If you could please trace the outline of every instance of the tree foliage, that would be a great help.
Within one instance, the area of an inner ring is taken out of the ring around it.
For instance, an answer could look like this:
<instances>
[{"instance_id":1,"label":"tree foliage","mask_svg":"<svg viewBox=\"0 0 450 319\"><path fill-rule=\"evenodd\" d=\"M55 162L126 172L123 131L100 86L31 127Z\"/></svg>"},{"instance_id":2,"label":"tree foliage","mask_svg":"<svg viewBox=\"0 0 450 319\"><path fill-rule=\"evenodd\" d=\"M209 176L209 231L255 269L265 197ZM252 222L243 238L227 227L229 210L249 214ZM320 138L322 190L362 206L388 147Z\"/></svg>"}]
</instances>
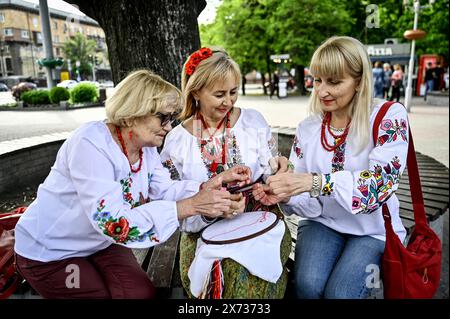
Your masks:
<instances>
[{"instance_id":1,"label":"tree foliage","mask_svg":"<svg viewBox=\"0 0 450 319\"><path fill-rule=\"evenodd\" d=\"M87 76L92 74L91 61L89 56L95 53L96 46L96 42L94 40L90 40L80 33L77 33L76 35L64 44L63 51L67 64L67 59L70 59L72 68L71 72L76 73L76 61L80 61L80 67L78 68L81 76L84 78Z\"/></svg>"},{"instance_id":2,"label":"tree foliage","mask_svg":"<svg viewBox=\"0 0 450 319\"><path fill-rule=\"evenodd\" d=\"M212 24L199 26L203 46L218 45L224 47L240 65L243 72L250 72L253 68L267 73L271 65L267 60L271 54L290 53L293 65L308 65L312 55L317 46L327 38L334 35L348 35L357 38L366 44L383 43L385 38L400 38L402 42L407 42L402 33L413 27L413 11L403 6L403 1L395 0L385 0L376 5L375 11L371 5L372 1L366 0L223 0L223 4L218 8L215 20ZM449 0L437 0L432 7L420 10L419 27L427 32L427 37L417 42L417 54L441 54L448 60L448 14ZM366 23L372 13L379 16L378 25L371 26Z\"/></svg>"}]
</instances>

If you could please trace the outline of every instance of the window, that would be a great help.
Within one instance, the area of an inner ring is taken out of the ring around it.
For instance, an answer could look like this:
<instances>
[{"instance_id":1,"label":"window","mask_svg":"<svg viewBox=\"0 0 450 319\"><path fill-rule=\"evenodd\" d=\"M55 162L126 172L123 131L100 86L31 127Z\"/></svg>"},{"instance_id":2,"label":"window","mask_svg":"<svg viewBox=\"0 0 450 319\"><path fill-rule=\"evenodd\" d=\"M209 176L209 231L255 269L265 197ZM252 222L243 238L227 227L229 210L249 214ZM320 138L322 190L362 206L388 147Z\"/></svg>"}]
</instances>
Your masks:
<instances>
[{"instance_id":1,"label":"window","mask_svg":"<svg viewBox=\"0 0 450 319\"><path fill-rule=\"evenodd\" d=\"M38 22L38 18L36 17L34 17L32 21L33 21L33 26L36 28L38 28L39 24Z\"/></svg>"},{"instance_id":2,"label":"window","mask_svg":"<svg viewBox=\"0 0 450 319\"><path fill-rule=\"evenodd\" d=\"M56 56L60 56L61 55L60 48L59 47L55 48L55 50Z\"/></svg>"},{"instance_id":3,"label":"window","mask_svg":"<svg viewBox=\"0 0 450 319\"><path fill-rule=\"evenodd\" d=\"M1 23L5 22L5 18L4 13L0 13L0 23Z\"/></svg>"},{"instance_id":4,"label":"window","mask_svg":"<svg viewBox=\"0 0 450 319\"><path fill-rule=\"evenodd\" d=\"M21 36L22 38L29 39L29 32L26 30L22 30L21 32Z\"/></svg>"},{"instance_id":5,"label":"window","mask_svg":"<svg viewBox=\"0 0 450 319\"><path fill-rule=\"evenodd\" d=\"M8 57L5 58L6 65L6 69L9 71L13 69L12 66L12 59Z\"/></svg>"},{"instance_id":6,"label":"window","mask_svg":"<svg viewBox=\"0 0 450 319\"><path fill-rule=\"evenodd\" d=\"M64 23L63 26L63 33L66 33L68 29L67 23Z\"/></svg>"},{"instance_id":7,"label":"window","mask_svg":"<svg viewBox=\"0 0 450 319\"><path fill-rule=\"evenodd\" d=\"M13 36L13 32L12 29L4 29L4 36Z\"/></svg>"},{"instance_id":8,"label":"window","mask_svg":"<svg viewBox=\"0 0 450 319\"><path fill-rule=\"evenodd\" d=\"M60 41L59 35L55 35L54 37L54 41L55 43L59 43Z\"/></svg>"},{"instance_id":9,"label":"window","mask_svg":"<svg viewBox=\"0 0 450 319\"><path fill-rule=\"evenodd\" d=\"M37 40L38 42L42 42L43 38L42 40L42 34L43 33L39 32L37 34Z\"/></svg>"},{"instance_id":10,"label":"window","mask_svg":"<svg viewBox=\"0 0 450 319\"><path fill-rule=\"evenodd\" d=\"M53 21L53 26L56 31L58 29L58 25L57 21Z\"/></svg>"}]
</instances>

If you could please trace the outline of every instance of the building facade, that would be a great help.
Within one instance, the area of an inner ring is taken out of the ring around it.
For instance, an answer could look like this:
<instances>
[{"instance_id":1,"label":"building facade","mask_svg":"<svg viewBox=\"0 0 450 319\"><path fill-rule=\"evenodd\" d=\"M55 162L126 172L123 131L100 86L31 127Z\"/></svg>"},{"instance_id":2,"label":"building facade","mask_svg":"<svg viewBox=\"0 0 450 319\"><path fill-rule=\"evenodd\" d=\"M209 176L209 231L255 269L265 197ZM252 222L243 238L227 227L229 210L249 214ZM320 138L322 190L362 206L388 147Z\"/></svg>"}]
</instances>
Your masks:
<instances>
[{"instance_id":1,"label":"building facade","mask_svg":"<svg viewBox=\"0 0 450 319\"><path fill-rule=\"evenodd\" d=\"M41 28L41 19L39 13L38 0L0 0L0 76L18 75L29 76L33 78L45 77L45 70L38 65L36 61L45 57ZM95 20L88 17L69 4L59 0L48 1L50 16L50 23L54 57L64 58L63 49L64 43L79 32L89 39L95 40L97 44L96 55L100 64L96 67L101 71L106 73L110 69L107 57L107 49L104 32Z\"/></svg>"}]
</instances>

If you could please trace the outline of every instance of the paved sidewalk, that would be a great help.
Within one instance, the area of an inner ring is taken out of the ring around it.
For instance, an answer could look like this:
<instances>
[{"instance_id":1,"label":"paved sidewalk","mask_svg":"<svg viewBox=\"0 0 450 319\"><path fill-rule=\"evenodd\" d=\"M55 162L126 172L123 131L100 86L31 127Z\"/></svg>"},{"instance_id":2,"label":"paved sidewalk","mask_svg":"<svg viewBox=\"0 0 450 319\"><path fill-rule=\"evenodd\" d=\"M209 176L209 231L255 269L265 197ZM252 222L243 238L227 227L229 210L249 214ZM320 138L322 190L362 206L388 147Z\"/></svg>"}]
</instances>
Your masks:
<instances>
[{"instance_id":1,"label":"paved sidewalk","mask_svg":"<svg viewBox=\"0 0 450 319\"><path fill-rule=\"evenodd\" d=\"M102 119L106 116L103 107L96 108L62 111L37 111L33 112L5 111L0 112L0 154L8 151L17 139L60 133L66 133L72 131L85 122ZM438 160L448 167L449 163L449 107L427 106L421 97L413 98L412 110L409 115L415 143L417 150ZM240 96L236 105L245 108L254 108L262 113L270 125L275 126L296 127L299 122L307 117L307 110L308 98L299 96L282 99L275 98L271 99L265 96Z\"/></svg>"}]
</instances>

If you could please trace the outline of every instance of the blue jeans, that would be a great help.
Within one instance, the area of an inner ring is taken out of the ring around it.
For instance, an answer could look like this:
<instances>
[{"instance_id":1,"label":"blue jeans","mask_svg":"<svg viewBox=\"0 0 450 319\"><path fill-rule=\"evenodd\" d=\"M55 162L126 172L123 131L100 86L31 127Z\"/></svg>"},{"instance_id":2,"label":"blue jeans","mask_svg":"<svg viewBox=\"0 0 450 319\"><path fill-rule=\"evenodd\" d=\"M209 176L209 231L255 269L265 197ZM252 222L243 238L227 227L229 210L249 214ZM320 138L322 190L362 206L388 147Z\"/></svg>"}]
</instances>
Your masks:
<instances>
[{"instance_id":1,"label":"blue jeans","mask_svg":"<svg viewBox=\"0 0 450 319\"><path fill-rule=\"evenodd\" d=\"M310 220L301 220L299 224L295 260L295 290L298 298L305 299L317 299L321 298L332 299L359 299L366 298L373 288L378 288L380 280L380 264L382 255L384 251L385 242L369 236L358 236L340 233L318 222Z\"/></svg>"}]
</instances>

